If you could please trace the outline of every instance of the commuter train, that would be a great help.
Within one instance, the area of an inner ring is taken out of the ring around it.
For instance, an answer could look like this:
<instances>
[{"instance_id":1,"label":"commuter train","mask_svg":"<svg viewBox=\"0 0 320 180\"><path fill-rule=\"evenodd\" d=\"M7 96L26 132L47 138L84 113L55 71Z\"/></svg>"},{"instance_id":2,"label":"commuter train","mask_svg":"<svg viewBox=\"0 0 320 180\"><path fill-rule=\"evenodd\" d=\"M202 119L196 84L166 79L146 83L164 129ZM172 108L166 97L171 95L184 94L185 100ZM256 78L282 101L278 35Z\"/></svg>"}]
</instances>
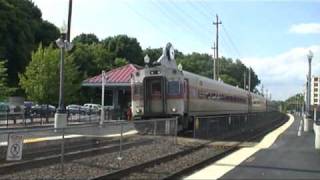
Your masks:
<instances>
[{"instance_id":1,"label":"commuter train","mask_svg":"<svg viewBox=\"0 0 320 180\"><path fill-rule=\"evenodd\" d=\"M169 42L163 50L162 56L154 63L132 74L131 82L132 94L132 112L134 119L146 119L162 117L179 117L179 129L189 129L193 121L194 117L203 116L210 116L230 114L246 114L252 112L266 112L268 102L264 97L230 85L189 72L183 71L181 65L177 65L174 56L174 48Z\"/></svg>"}]
</instances>

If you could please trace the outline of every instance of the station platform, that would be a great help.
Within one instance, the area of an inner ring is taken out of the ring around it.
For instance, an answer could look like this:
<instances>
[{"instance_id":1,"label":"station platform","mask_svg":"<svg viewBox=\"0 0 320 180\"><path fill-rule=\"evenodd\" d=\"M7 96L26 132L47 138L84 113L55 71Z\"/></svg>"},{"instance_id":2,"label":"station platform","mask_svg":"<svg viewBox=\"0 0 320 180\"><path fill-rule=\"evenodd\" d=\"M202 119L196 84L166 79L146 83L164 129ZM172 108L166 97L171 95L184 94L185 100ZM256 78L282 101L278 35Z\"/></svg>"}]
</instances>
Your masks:
<instances>
[{"instance_id":1,"label":"station platform","mask_svg":"<svg viewBox=\"0 0 320 180\"><path fill-rule=\"evenodd\" d=\"M20 128L16 129L12 128L8 129L2 129L0 133L0 146L7 146L8 134L16 134L24 136L24 143L27 144L52 141L51 142L63 139L61 131L55 131L52 124L52 126L45 126L37 127L35 126L22 129ZM109 121L104 123L106 124L102 127L94 124L82 124L69 126L65 129L64 136L65 139L75 139L75 140L83 138L103 138L116 137L120 136L121 128L120 124L114 123L111 122L121 122L119 121ZM125 123L122 128L124 136L128 135L132 135L137 133L132 123Z\"/></svg>"},{"instance_id":2,"label":"station platform","mask_svg":"<svg viewBox=\"0 0 320 180\"><path fill-rule=\"evenodd\" d=\"M303 121L301 117L294 116L290 115L289 121L267 135L255 146L242 148L226 157L207 167L185 178L188 179L320 179L320 151L314 149L314 135L313 131L307 132L303 132Z\"/></svg>"}]
</instances>

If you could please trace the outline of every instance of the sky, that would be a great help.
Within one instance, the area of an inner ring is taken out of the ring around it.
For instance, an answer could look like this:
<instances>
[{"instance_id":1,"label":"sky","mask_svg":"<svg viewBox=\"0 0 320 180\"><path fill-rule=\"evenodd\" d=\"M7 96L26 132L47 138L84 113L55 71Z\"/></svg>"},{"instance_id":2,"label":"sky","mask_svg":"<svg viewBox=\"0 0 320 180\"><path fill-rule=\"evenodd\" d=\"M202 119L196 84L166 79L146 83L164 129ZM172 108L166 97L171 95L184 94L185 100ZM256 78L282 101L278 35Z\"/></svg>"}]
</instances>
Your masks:
<instances>
[{"instance_id":1,"label":"sky","mask_svg":"<svg viewBox=\"0 0 320 180\"><path fill-rule=\"evenodd\" d=\"M100 40L110 36L122 34L137 38L143 48L149 47L154 48L163 47L167 42L171 42L176 49L185 53L199 52L212 54L212 48L216 33L216 28L213 24L217 13L222 24L219 28L219 56L223 56L241 60L245 64L252 67L259 77L266 91L267 88L274 100L284 100L293 95L303 91L307 72L307 55L310 49L314 55L312 62L312 75L320 75L320 10L320 0L282 1L232 0L73 0L73 9L71 31L71 38L82 33L95 33ZM58 27L62 27L67 20L68 0L31 0L41 9L43 19L50 21Z\"/></svg>"}]
</instances>

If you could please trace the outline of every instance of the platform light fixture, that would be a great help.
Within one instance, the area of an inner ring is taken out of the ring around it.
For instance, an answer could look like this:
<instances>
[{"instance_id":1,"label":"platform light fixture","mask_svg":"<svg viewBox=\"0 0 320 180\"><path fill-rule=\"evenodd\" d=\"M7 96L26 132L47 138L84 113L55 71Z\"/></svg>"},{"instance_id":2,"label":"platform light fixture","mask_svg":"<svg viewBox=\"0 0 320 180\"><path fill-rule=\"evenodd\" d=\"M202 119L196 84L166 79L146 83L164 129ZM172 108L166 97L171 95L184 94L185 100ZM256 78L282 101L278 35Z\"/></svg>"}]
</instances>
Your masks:
<instances>
[{"instance_id":1,"label":"platform light fixture","mask_svg":"<svg viewBox=\"0 0 320 180\"><path fill-rule=\"evenodd\" d=\"M144 62L147 67L150 62L150 58L147 53L146 56L144 58Z\"/></svg>"},{"instance_id":2,"label":"platform light fixture","mask_svg":"<svg viewBox=\"0 0 320 180\"><path fill-rule=\"evenodd\" d=\"M55 128L64 127L66 126L66 118L67 120L66 110L64 104L64 61L65 51L69 51L72 49L73 45L66 39L67 31L66 25L64 24L60 30L60 37L55 41L57 46L60 48L60 62L59 69L60 67L60 72L59 77L60 75L59 90L59 102L57 111L55 115L55 122L54 126Z\"/></svg>"}]
</instances>

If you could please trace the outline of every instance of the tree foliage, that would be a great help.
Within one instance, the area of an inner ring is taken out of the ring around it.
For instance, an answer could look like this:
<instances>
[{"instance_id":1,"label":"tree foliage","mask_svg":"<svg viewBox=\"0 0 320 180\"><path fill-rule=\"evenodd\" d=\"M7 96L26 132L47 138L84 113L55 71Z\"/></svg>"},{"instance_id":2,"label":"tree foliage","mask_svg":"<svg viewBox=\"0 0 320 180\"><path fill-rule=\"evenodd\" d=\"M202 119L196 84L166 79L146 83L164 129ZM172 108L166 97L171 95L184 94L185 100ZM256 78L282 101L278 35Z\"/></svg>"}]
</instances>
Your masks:
<instances>
[{"instance_id":1,"label":"tree foliage","mask_svg":"<svg viewBox=\"0 0 320 180\"><path fill-rule=\"evenodd\" d=\"M115 55L115 57L124 58L129 62L134 64L143 65L143 54L142 49L139 43L136 38L132 38L127 36L128 35L118 35L114 37L109 37L103 40L102 42L104 46L109 52L113 52Z\"/></svg>"},{"instance_id":2,"label":"tree foliage","mask_svg":"<svg viewBox=\"0 0 320 180\"><path fill-rule=\"evenodd\" d=\"M193 54L185 55L181 54L176 58L178 64L181 63L184 70L192 72L209 78L213 78L213 60L208 54L192 53ZM230 58L221 57L219 58L220 66L220 77L225 83L243 88L244 82L244 74L245 72L248 79L248 68L238 59L234 61ZM261 83L258 77L252 69L251 72L251 91L257 91L255 87ZM248 82L245 83L248 84Z\"/></svg>"},{"instance_id":3,"label":"tree foliage","mask_svg":"<svg viewBox=\"0 0 320 180\"><path fill-rule=\"evenodd\" d=\"M85 44L90 44L99 43L99 41L98 37L94 34L91 33L87 34L83 33L75 37L72 41L74 44L82 43Z\"/></svg>"},{"instance_id":4,"label":"tree foliage","mask_svg":"<svg viewBox=\"0 0 320 180\"><path fill-rule=\"evenodd\" d=\"M71 54L75 60L75 63L80 73L80 76L84 79L95 75L101 73L102 69L107 71L113 68L115 56L114 53L110 52L106 49L104 47L102 44L87 44L79 43L77 44L76 44Z\"/></svg>"},{"instance_id":5,"label":"tree foliage","mask_svg":"<svg viewBox=\"0 0 320 180\"><path fill-rule=\"evenodd\" d=\"M299 110L297 109L301 110L301 106L302 107L304 102L304 98L303 94L299 93L297 94L296 94L288 98L288 99L284 101L283 106L284 106L283 109L284 111L293 110Z\"/></svg>"},{"instance_id":6,"label":"tree foliage","mask_svg":"<svg viewBox=\"0 0 320 180\"><path fill-rule=\"evenodd\" d=\"M28 65L24 74L20 74L20 85L25 91L28 99L34 101L41 103L46 103L57 104L59 95L59 65L60 61L59 54L60 49L56 49L51 46L44 48L41 45L32 55L32 60L29 65ZM80 87L80 83L79 74L75 65L73 57L67 54L65 58L64 71L64 93L65 103L75 102Z\"/></svg>"},{"instance_id":7,"label":"tree foliage","mask_svg":"<svg viewBox=\"0 0 320 180\"><path fill-rule=\"evenodd\" d=\"M31 52L35 49L40 42L42 42L46 45L50 42L57 38L59 33L56 27L50 23L42 20L41 18L42 14L38 7L35 6L34 3L28 0L0 0L0 17L1 21L0 26L0 59L8 59L7 69L8 67L8 82L10 86L18 86L18 73L23 72L29 61L31 56Z\"/></svg>"},{"instance_id":8,"label":"tree foliage","mask_svg":"<svg viewBox=\"0 0 320 180\"><path fill-rule=\"evenodd\" d=\"M148 48L144 50L143 51L143 56L144 58L147 54L149 56L150 60L151 63L157 61L160 56L162 55L162 50L163 52L162 48L157 48L151 49L153 48Z\"/></svg>"},{"instance_id":9,"label":"tree foliage","mask_svg":"<svg viewBox=\"0 0 320 180\"><path fill-rule=\"evenodd\" d=\"M12 88L9 88L8 85L7 80L8 82L8 78L6 65L7 61L5 60L0 60L0 100L3 100L12 92Z\"/></svg>"},{"instance_id":10,"label":"tree foliage","mask_svg":"<svg viewBox=\"0 0 320 180\"><path fill-rule=\"evenodd\" d=\"M125 65L128 64L127 60L123 58L116 58L115 60L114 67L120 67Z\"/></svg>"}]
</instances>

